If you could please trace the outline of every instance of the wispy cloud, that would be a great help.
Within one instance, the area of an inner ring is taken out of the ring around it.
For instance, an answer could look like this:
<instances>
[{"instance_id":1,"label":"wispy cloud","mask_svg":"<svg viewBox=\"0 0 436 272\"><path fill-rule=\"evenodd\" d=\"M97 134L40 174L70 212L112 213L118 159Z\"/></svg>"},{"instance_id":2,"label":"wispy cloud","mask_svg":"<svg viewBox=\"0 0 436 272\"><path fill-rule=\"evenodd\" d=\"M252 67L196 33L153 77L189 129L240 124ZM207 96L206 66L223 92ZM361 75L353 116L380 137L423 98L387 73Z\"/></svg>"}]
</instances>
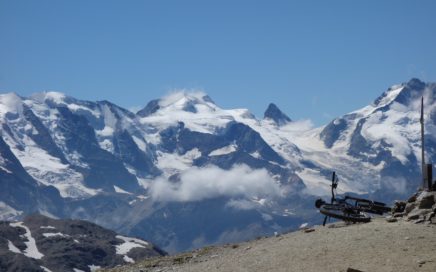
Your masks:
<instances>
[{"instance_id":1,"label":"wispy cloud","mask_svg":"<svg viewBox=\"0 0 436 272\"><path fill-rule=\"evenodd\" d=\"M128 108L129 111L135 113L142 109L144 107L138 106L132 106Z\"/></svg>"},{"instance_id":2,"label":"wispy cloud","mask_svg":"<svg viewBox=\"0 0 436 272\"><path fill-rule=\"evenodd\" d=\"M245 165L237 165L227 171L216 166L208 166L203 168L193 167L181 173L180 174L180 180L176 182L170 181L164 178L158 178L151 183L150 191L153 199L157 201L165 202L172 201L180 202L197 201L225 196L238 198L243 197L249 198L265 196L276 197L280 195L280 187L268 173L265 169L252 169Z\"/></svg>"}]
</instances>

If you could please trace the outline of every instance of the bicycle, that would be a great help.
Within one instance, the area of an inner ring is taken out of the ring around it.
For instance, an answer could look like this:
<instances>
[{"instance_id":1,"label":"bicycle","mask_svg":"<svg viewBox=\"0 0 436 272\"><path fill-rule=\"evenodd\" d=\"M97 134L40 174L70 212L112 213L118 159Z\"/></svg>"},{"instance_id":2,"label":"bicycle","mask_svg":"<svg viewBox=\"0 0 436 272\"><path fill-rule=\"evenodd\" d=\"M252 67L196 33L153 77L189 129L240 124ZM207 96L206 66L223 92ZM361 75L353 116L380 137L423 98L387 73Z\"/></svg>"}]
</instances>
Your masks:
<instances>
[{"instance_id":1,"label":"bicycle","mask_svg":"<svg viewBox=\"0 0 436 272\"><path fill-rule=\"evenodd\" d=\"M369 222L372 218L366 213L370 213L382 215L384 213L391 211L391 208L384 203L361 198L358 198L350 196L346 196L342 198L337 198L335 194L338 184L339 180L335 172L333 172L332 177L331 193L332 195L330 204L321 199L317 199L315 203L316 208L318 208L320 212L325 215L323 226L325 226L327 219L331 217L354 223L362 223Z\"/></svg>"}]
</instances>

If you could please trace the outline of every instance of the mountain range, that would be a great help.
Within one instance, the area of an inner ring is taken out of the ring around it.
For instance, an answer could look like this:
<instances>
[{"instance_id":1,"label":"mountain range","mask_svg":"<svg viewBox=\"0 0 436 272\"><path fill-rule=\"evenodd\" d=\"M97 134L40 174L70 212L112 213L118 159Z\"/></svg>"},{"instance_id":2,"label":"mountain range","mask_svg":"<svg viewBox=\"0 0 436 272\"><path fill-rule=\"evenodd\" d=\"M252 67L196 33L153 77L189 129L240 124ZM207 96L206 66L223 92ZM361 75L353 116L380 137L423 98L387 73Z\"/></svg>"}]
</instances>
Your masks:
<instances>
[{"instance_id":1,"label":"mountain range","mask_svg":"<svg viewBox=\"0 0 436 272\"><path fill-rule=\"evenodd\" d=\"M25 97L12 93L0 94L0 220L20 219L27 214L38 213L54 218L84 219L127 235L136 236L151 241L170 253L216 243L234 242L297 227L306 222L316 222L321 220L313 207L315 197L330 195L330 173L335 170L340 178L339 192L373 197L386 202L405 197L414 192L421 182L420 160L420 118L421 96L425 102L425 116L427 161L434 161L436 110L436 84L413 79L407 82L390 87L370 105L335 119L325 126L313 127L310 121L293 120L274 104L269 105L262 119L257 119L248 109L222 109L203 92L177 92L149 102L144 108L135 113L107 101L84 101L56 92L44 92Z\"/></svg>"}]
</instances>

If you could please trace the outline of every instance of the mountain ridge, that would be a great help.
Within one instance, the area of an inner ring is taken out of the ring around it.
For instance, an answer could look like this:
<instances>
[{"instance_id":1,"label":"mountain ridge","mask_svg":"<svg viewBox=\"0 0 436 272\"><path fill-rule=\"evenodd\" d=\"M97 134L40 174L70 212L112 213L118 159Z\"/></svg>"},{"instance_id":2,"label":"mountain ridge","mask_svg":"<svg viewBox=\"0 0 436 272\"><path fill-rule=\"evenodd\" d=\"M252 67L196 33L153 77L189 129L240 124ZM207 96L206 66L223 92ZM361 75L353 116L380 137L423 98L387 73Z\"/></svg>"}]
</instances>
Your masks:
<instances>
[{"instance_id":1,"label":"mountain ridge","mask_svg":"<svg viewBox=\"0 0 436 272\"><path fill-rule=\"evenodd\" d=\"M93 221L106 227L153 241L170 253L221 241L231 241L231 233L242 233L242 229L251 229L250 235L269 233L285 228L294 228L316 217L311 204L316 196L329 194L330 174L335 169L341 178L340 191L379 198L388 202L414 191L419 184L420 170L419 116L420 96L424 95L426 103L426 118L428 161L433 161L436 142L432 132L436 130L436 84L414 80L391 87L370 105L339 117L322 127L314 127L309 121L291 120L277 107L263 119L258 119L246 109L221 109L203 92L179 92L150 102L135 114L108 101L82 101L57 92L38 93L26 98L12 93L0 95L1 151L0 172L4 193L1 197L0 215L19 217L34 211L60 218L75 218ZM220 232L207 225L203 233L187 233L188 224L178 229L176 222L182 222L181 213L197 225L206 214L205 207L214 207L215 218L210 221L220 225ZM250 188L258 188L255 195L248 193L235 195L230 192L253 192ZM273 192L277 187L280 193L264 197L261 192ZM248 181L236 178L241 174L252 178ZM11 189L10 184L15 184L15 189ZM170 232L170 238L163 237Z\"/></svg>"},{"instance_id":2,"label":"mountain ridge","mask_svg":"<svg viewBox=\"0 0 436 272\"><path fill-rule=\"evenodd\" d=\"M141 260L147 258L165 255L167 254L148 242L135 238L123 236L89 222L78 220L59 220L50 218L37 214L25 216L23 221L16 222L0 221L0 270L5 271L39 271L43 272L52 271L94 271L102 267L111 267Z\"/></svg>"}]
</instances>

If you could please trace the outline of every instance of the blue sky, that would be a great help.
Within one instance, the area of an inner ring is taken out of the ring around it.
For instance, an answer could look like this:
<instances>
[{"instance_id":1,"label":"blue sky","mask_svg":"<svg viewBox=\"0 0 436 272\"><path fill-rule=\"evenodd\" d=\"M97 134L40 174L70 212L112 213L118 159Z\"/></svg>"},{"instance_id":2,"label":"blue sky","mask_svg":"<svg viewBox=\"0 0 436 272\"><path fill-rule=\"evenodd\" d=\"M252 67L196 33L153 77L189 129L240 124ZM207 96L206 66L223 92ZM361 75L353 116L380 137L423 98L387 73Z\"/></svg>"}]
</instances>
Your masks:
<instances>
[{"instance_id":1,"label":"blue sky","mask_svg":"<svg viewBox=\"0 0 436 272\"><path fill-rule=\"evenodd\" d=\"M173 89L203 89L223 108L248 107L256 116L261 117L269 102L274 102L293 119L311 119L317 125L325 124L333 118L368 104L390 86L417 77L426 81L436 81L436 1L380 1L272 1L238 0L160 1L58 0L53 1L41 0L0 0L0 93L14 91L23 96L46 90L56 90L84 100L108 100L127 108L144 106L149 100L163 96Z\"/></svg>"}]
</instances>

